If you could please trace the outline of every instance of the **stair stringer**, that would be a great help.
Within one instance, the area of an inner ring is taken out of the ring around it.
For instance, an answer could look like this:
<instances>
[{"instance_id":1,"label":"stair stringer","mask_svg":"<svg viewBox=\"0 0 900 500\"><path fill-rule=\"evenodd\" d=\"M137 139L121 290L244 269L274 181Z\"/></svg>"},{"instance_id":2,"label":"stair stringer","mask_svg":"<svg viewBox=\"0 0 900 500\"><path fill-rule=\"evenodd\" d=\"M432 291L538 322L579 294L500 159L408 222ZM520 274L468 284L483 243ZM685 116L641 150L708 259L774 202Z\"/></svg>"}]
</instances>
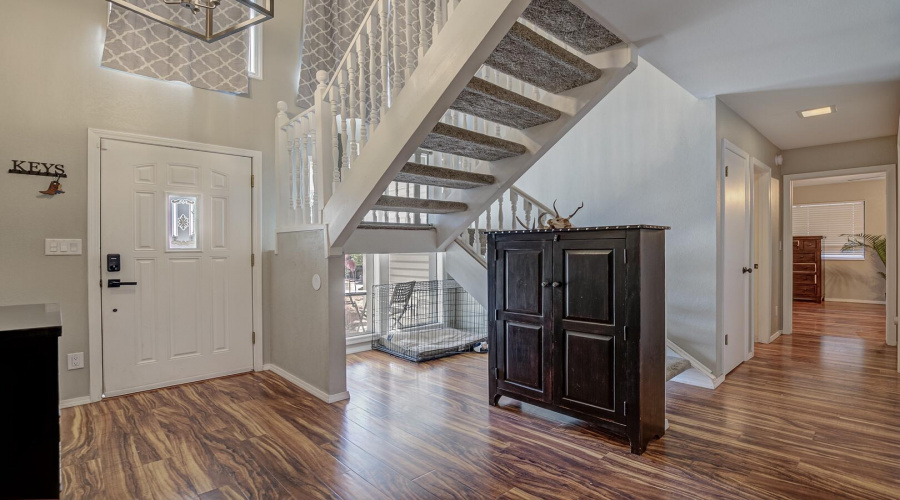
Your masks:
<instances>
[{"instance_id":1,"label":"stair stringer","mask_svg":"<svg viewBox=\"0 0 900 500\"><path fill-rule=\"evenodd\" d=\"M596 81L560 94L544 93L537 101L562 112L562 117L553 122L523 130L510 129L504 139L526 146L528 152L519 156L493 162L480 162L473 172L494 175L497 182L490 186L466 190L454 190L444 199L468 204L468 210L452 214L433 216L430 220L436 227L437 247L445 250L453 240L504 193L554 145L637 67L638 50L632 43L623 43L594 55L584 56L585 60L603 71L603 76Z\"/></svg>"},{"instance_id":2,"label":"stair stringer","mask_svg":"<svg viewBox=\"0 0 900 500\"><path fill-rule=\"evenodd\" d=\"M488 308L488 287L486 262L469 249L455 241L446 248L445 259L445 271L480 304L486 309Z\"/></svg>"},{"instance_id":3,"label":"stair stringer","mask_svg":"<svg viewBox=\"0 0 900 500\"><path fill-rule=\"evenodd\" d=\"M529 4L531 0L492 0L488 2L462 2L443 28L380 122L350 171L337 187L323 210L323 221L328 227L331 248L341 248L349 239L359 224L465 87L479 68L508 32Z\"/></svg>"}]
</instances>

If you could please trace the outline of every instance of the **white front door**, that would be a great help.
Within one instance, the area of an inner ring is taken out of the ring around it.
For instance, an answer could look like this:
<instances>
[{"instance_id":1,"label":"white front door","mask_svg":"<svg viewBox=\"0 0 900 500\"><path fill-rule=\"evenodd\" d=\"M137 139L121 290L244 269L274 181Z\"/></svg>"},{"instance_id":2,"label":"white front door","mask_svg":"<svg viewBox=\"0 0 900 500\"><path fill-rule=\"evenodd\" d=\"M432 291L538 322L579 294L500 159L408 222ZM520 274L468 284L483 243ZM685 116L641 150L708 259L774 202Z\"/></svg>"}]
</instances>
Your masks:
<instances>
[{"instance_id":1,"label":"white front door","mask_svg":"<svg viewBox=\"0 0 900 500\"><path fill-rule=\"evenodd\" d=\"M724 269L724 332L725 336L724 357L724 373L728 373L744 361L749 340L750 274L752 267L750 260L748 192L749 157L745 153L727 143L723 149L723 169L728 169L723 179L724 193L723 199L724 211Z\"/></svg>"},{"instance_id":2,"label":"white front door","mask_svg":"<svg viewBox=\"0 0 900 500\"><path fill-rule=\"evenodd\" d=\"M103 382L105 395L111 396L253 370L252 324L251 213L251 160L246 157L103 139L101 157L101 263L102 289Z\"/></svg>"}]
</instances>

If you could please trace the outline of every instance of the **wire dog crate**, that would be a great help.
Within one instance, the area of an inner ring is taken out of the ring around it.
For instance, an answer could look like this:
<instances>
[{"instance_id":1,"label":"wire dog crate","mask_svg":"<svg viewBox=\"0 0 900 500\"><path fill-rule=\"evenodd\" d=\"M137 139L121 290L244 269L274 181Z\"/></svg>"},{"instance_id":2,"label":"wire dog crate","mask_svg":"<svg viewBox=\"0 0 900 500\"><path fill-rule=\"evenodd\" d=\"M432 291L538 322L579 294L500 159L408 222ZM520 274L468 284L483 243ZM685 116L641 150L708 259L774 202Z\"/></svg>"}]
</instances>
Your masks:
<instances>
[{"instance_id":1,"label":"wire dog crate","mask_svg":"<svg viewBox=\"0 0 900 500\"><path fill-rule=\"evenodd\" d=\"M467 292L453 280L426 281L398 283L373 287L374 307L372 311L373 325L372 348L415 362L430 360L471 350L476 343L487 341L487 315L485 309Z\"/></svg>"}]
</instances>

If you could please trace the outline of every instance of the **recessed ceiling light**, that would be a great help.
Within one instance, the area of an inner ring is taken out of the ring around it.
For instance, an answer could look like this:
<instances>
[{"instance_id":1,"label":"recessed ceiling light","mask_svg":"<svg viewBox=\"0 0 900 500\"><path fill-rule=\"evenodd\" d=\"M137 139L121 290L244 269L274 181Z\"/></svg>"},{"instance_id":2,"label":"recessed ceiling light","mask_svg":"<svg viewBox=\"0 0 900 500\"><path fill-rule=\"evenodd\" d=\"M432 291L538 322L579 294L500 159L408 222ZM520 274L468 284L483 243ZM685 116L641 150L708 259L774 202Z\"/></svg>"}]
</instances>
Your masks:
<instances>
[{"instance_id":1,"label":"recessed ceiling light","mask_svg":"<svg viewBox=\"0 0 900 500\"><path fill-rule=\"evenodd\" d=\"M824 107L799 111L796 113L802 118L807 118L824 115L830 114L836 111L836 106L828 106Z\"/></svg>"}]
</instances>

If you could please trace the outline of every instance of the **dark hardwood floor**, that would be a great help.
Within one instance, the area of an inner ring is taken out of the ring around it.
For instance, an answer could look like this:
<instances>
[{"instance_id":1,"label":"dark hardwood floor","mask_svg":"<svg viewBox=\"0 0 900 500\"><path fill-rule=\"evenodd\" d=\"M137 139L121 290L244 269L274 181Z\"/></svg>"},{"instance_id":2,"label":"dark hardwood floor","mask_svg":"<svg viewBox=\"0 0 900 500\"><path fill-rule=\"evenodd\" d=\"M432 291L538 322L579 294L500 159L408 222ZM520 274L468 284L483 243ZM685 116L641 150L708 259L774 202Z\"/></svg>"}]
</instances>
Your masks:
<instances>
[{"instance_id":1,"label":"dark hardwood floor","mask_svg":"<svg viewBox=\"0 0 900 500\"><path fill-rule=\"evenodd\" d=\"M896 372L896 349L883 344L884 306L826 303L795 306L795 334L768 345L757 344L755 357L737 368L715 392L671 382L667 386L670 428L664 439L652 442L642 457L629 454L627 445L578 421L504 399L499 409L487 406L486 356L472 353L416 365L376 351L349 356L348 377L351 400L332 405L325 404L269 372L236 376L116 398L62 411L64 498L381 498L743 498L900 498L900 376Z\"/></svg>"}]
</instances>

